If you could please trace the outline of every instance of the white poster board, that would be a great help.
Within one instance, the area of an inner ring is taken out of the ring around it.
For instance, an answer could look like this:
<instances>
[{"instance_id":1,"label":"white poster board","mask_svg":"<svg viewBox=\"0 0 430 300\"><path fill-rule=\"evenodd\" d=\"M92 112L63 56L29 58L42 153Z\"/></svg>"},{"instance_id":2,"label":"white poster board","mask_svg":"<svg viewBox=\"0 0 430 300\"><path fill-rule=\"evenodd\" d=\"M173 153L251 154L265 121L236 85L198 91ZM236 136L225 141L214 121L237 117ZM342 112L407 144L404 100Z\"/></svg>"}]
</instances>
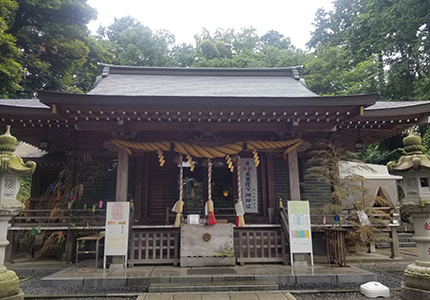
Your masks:
<instances>
[{"instance_id":1,"label":"white poster board","mask_svg":"<svg viewBox=\"0 0 430 300\"><path fill-rule=\"evenodd\" d=\"M104 268L106 268L106 256L124 256L124 265L126 260L128 248L129 219L130 207L129 202L107 202L106 218L105 239L104 264Z\"/></svg>"},{"instance_id":2,"label":"white poster board","mask_svg":"<svg viewBox=\"0 0 430 300\"><path fill-rule=\"evenodd\" d=\"M311 253L311 263L313 267L313 256L312 241L310 217L309 201L288 201L288 215L289 225L290 247L291 265L293 265L293 253Z\"/></svg>"},{"instance_id":3,"label":"white poster board","mask_svg":"<svg viewBox=\"0 0 430 300\"><path fill-rule=\"evenodd\" d=\"M241 168L240 172L241 186L241 197L243 205L244 211L246 213L258 213L258 191L257 170L254 159L241 158Z\"/></svg>"}]
</instances>

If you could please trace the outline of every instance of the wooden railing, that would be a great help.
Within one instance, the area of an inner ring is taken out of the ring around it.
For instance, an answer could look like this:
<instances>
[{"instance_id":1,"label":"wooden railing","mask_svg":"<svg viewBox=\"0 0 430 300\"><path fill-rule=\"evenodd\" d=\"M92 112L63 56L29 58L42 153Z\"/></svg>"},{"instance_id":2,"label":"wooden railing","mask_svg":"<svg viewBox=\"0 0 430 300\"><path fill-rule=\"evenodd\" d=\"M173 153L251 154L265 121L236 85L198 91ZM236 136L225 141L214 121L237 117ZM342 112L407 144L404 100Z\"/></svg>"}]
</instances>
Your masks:
<instances>
[{"instance_id":1,"label":"wooden railing","mask_svg":"<svg viewBox=\"0 0 430 300\"><path fill-rule=\"evenodd\" d=\"M234 227L234 235L235 241L234 241L236 260L241 266L246 263L279 262L286 263L286 246L284 234L281 232L281 228L276 226L267 227L258 226L254 227Z\"/></svg>"},{"instance_id":2,"label":"wooden railing","mask_svg":"<svg viewBox=\"0 0 430 300\"><path fill-rule=\"evenodd\" d=\"M143 227L139 226L134 226L131 231L130 238L129 257L128 262L131 267L137 264L178 264L180 260L180 229L172 227L163 227L165 228L147 226Z\"/></svg>"},{"instance_id":3,"label":"wooden railing","mask_svg":"<svg viewBox=\"0 0 430 300\"><path fill-rule=\"evenodd\" d=\"M22 228L37 227L47 227L84 226L88 227L93 226L104 226L105 224L106 209L91 209L75 209L53 210L22 210L17 216L13 217L11 221L12 227Z\"/></svg>"}]
</instances>

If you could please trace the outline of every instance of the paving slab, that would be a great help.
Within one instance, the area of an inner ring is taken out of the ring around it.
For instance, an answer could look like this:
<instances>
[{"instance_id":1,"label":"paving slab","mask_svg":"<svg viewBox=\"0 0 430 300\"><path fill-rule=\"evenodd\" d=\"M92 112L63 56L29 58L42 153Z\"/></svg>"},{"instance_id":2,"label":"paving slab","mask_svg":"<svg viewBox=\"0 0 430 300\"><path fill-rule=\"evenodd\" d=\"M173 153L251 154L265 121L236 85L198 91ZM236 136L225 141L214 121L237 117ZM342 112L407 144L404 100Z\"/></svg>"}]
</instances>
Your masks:
<instances>
[{"instance_id":1,"label":"paving slab","mask_svg":"<svg viewBox=\"0 0 430 300\"><path fill-rule=\"evenodd\" d=\"M202 300L230 300L230 298L229 294L225 293L205 293L200 295L202 295Z\"/></svg>"},{"instance_id":2,"label":"paving slab","mask_svg":"<svg viewBox=\"0 0 430 300\"><path fill-rule=\"evenodd\" d=\"M259 300L258 296L254 293L229 293L230 299L233 300Z\"/></svg>"},{"instance_id":3,"label":"paving slab","mask_svg":"<svg viewBox=\"0 0 430 300\"><path fill-rule=\"evenodd\" d=\"M173 298L175 300L200 300L202 299L202 295L201 294L197 294L187 293L185 294L175 294Z\"/></svg>"},{"instance_id":4,"label":"paving slab","mask_svg":"<svg viewBox=\"0 0 430 300\"><path fill-rule=\"evenodd\" d=\"M282 293L273 293L275 292L265 293L257 292L256 294L259 299L260 300L287 300L286 296Z\"/></svg>"},{"instance_id":5,"label":"paving slab","mask_svg":"<svg viewBox=\"0 0 430 300\"><path fill-rule=\"evenodd\" d=\"M322 274L318 275L312 274L314 275L297 275L296 278L296 283L335 283L337 280L337 276L334 274Z\"/></svg>"},{"instance_id":6,"label":"paving slab","mask_svg":"<svg viewBox=\"0 0 430 300\"><path fill-rule=\"evenodd\" d=\"M174 296L174 294L162 293L164 294L157 293L153 293L155 294L144 294L142 299L140 299L141 296L138 297L138 300L172 300Z\"/></svg>"},{"instance_id":7,"label":"paving slab","mask_svg":"<svg viewBox=\"0 0 430 300\"><path fill-rule=\"evenodd\" d=\"M238 266L233 269L235 270L237 274L274 274L266 267L269 265L257 264L253 265L249 264L250 265Z\"/></svg>"},{"instance_id":8,"label":"paving slab","mask_svg":"<svg viewBox=\"0 0 430 300\"><path fill-rule=\"evenodd\" d=\"M293 275L295 270L298 269L302 269L299 267L295 267L278 264L265 264L264 267L272 274L279 275L277 274L288 275Z\"/></svg>"}]
</instances>

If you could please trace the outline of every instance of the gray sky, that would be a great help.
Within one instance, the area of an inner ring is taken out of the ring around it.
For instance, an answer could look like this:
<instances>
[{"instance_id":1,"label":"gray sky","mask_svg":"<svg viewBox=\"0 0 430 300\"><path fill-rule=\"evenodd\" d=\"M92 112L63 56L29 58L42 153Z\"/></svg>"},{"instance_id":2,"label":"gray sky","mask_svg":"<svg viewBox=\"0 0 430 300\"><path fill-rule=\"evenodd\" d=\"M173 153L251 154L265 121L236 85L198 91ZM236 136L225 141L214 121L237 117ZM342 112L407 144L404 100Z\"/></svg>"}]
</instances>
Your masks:
<instances>
[{"instance_id":1,"label":"gray sky","mask_svg":"<svg viewBox=\"0 0 430 300\"><path fill-rule=\"evenodd\" d=\"M131 16L138 20L144 25L149 27L153 30L162 29L168 30L175 35L177 43L194 43L194 35L200 33L203 27L207 28L212 33L218 28L226 29L230 28L239 29L248 26L256 28L259 35L263 35L270 30L276 30L285 36L291 38L293 45L303 49L310 38L310 33L313 29L312 23L318 8L323 7L327 10L332 10L332 0L271 0L261 1L227 0L204 1L200 0L154 0L150 1L144 0L87 0L88 4L97 9L99 18L88 25L94 33L100 25L107 26L113 22L114 17Z\"/></svg>"}]
</instances>

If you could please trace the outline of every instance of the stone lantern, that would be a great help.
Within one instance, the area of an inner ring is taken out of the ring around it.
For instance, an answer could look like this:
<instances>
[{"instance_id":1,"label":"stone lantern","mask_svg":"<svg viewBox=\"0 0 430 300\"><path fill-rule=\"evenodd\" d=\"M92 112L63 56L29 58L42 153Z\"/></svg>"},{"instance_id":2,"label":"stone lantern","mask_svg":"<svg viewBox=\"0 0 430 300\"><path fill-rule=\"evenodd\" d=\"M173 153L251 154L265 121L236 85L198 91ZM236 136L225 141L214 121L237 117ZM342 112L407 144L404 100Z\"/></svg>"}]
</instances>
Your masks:
<instances>
[{"instance_id":1,"label":"stone lantern","mask_svg":"<svg viewBox=\"0 0 430 300\"><path fill-rule=\"evenodd\" d=\"M430 299L430 184L430 156L422 153L421 137L410 135L403 139L406 155L401 157L398 162L390 162L387 166L390 173L403 176L401 183L405 196L400 205L400 209L410 215L414 224L415 235L413 238L417 245L417 260L412 264L408 265L404 273L405 277L405 281L402 285L402 299Z\"/></svg>"},{"instance_id":2,"label":"stone lantern","mask_svg":"<svg viewBox=\"0 0 430 300\"><path fill-rule=\"evenodd\" d=\"M15 273L4 266L6 247L9 243L6 238L7 232L8 222L23 209L23 205L16 198L20 188L19 176L24 176L31 175L34 171L36 166L35 162L30 161L24 164L22 158L12 155L16 148L17 139L10 135L10 126L7 126L7 130L5 134L0 136L0 299L23 299L22 291L19 288L19 279Z\"/></svg>"}]
</instances>

